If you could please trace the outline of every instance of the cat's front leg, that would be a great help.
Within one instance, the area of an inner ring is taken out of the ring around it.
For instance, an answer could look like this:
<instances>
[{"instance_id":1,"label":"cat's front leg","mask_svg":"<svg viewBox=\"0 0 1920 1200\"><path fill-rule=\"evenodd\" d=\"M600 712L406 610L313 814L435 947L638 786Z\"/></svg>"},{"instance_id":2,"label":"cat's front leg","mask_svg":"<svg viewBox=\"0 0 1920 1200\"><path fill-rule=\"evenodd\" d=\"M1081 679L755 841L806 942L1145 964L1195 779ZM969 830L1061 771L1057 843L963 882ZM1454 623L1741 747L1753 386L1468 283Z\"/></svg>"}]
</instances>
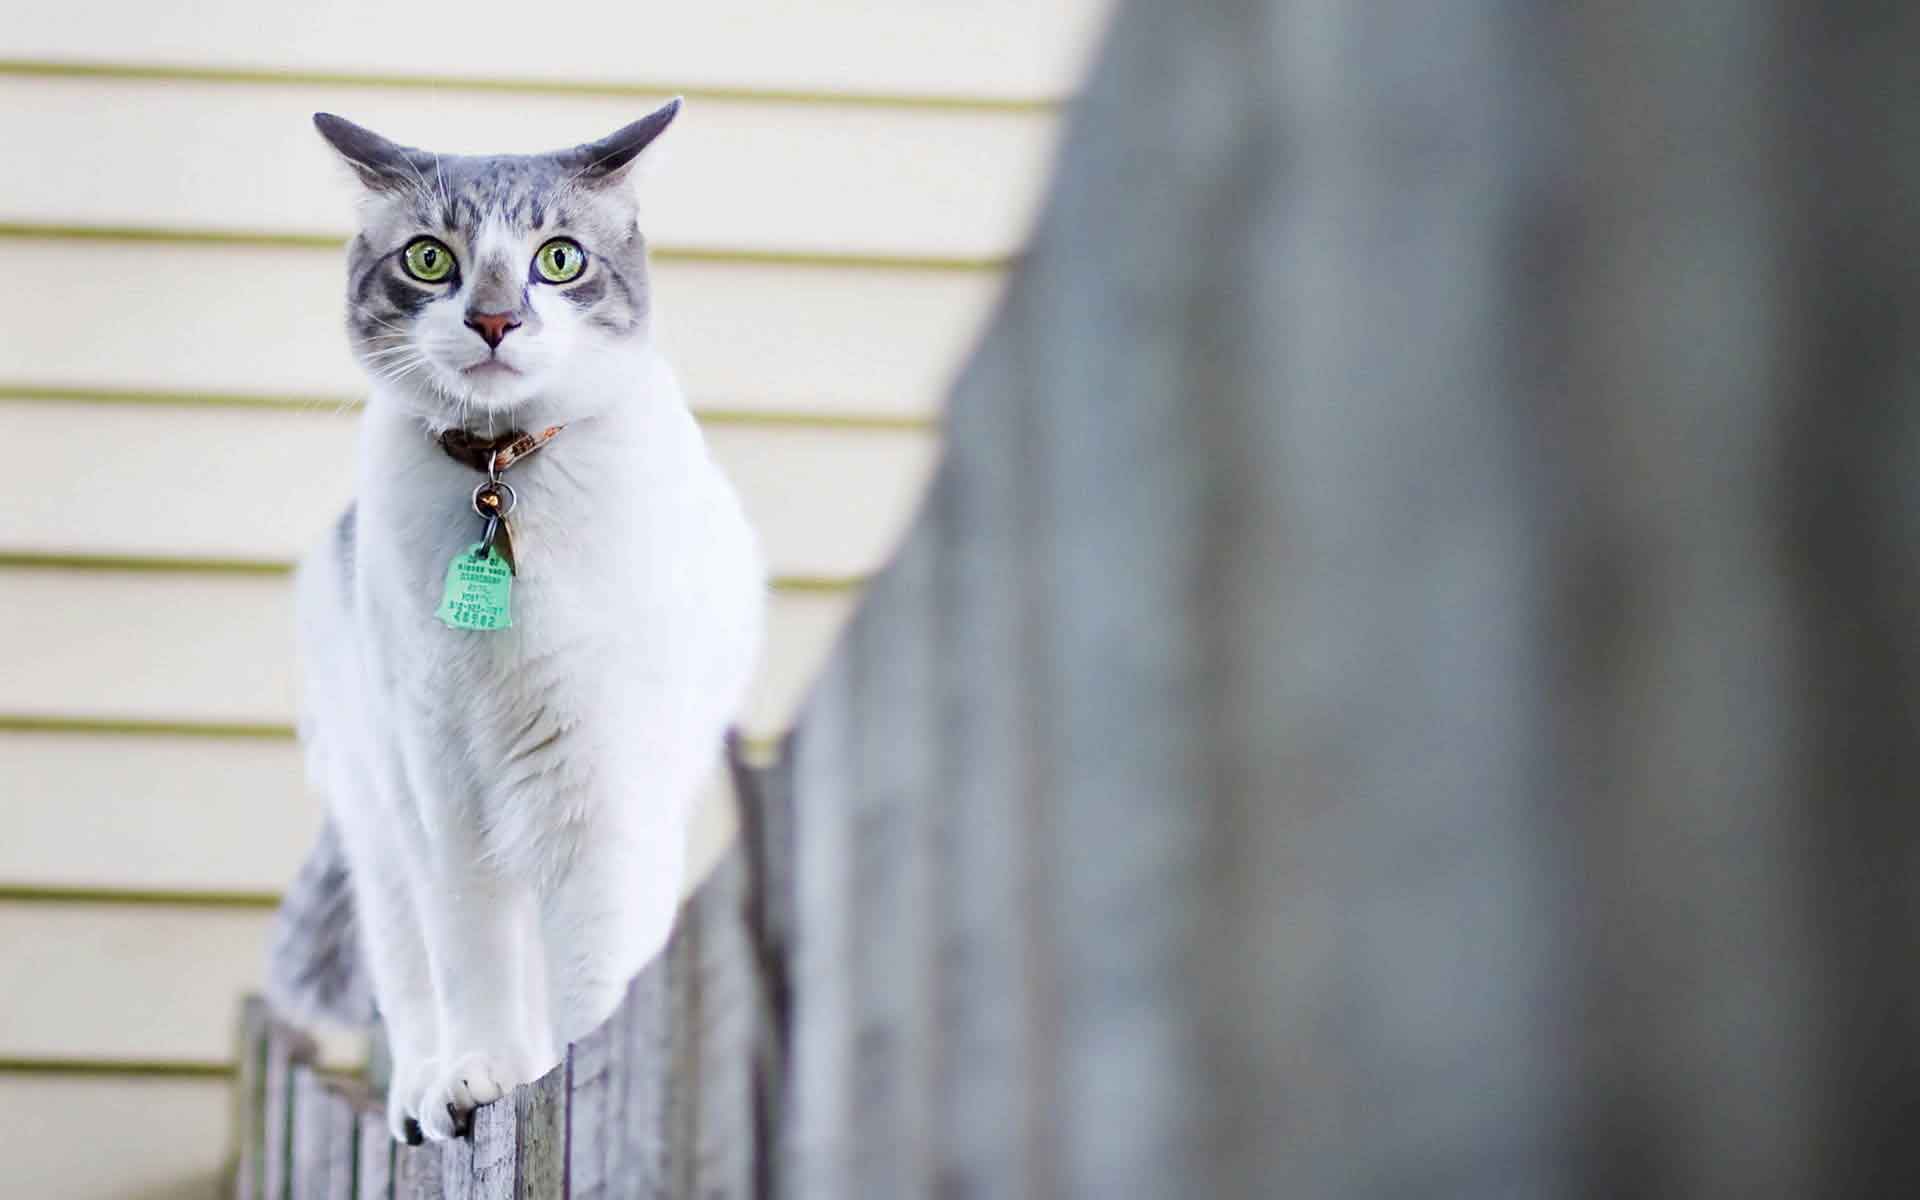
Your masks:
<instances>
[{"instance_id":1,"label":"cat's front leg","mask_svg":"<svg viewBox=\"0 0 1920 1200\"><path fill-rule=\"evenodd\" d=\"M523 883L484 863L470 851L441 856L421 900L440 1012L439 1051L422 1087L418 1108L421 1130L430 1141L452 1138L465 1128L473 1109L501 1098L517 1086L536 1079L559 1059L550 1036L532 890Z\"/></svg>"},{"instance_id":2,"label":"cat's front leg","mask_svg":"<svg viewBox=\"0 0 1920 1200\"><path fill-rule=\"evenodd\" d=\"M375 997L393 1063L387 1103L388 1126L397 1141L417 1141L419 1134L408 1126L415 1123L420 1097L433 1070L438 1044L438 1008L428 967L428 956L420 914L412 890L415 865L388 839L353 835L364 832L359 823L342 823L350 845L355 847L350 875L362 944L373 976Z\"/></svg>"},{"instance_id":3,"label":"cat's front leg","mask_svg":"<svg viewBox=\"0 0 1920 1200\"><path fill-rule=\"evenodd\" d=\"M571 863L542 901L541 919L554 1042L561 1048L584 1037L604 1022L622 1000L634 976L663 949L671 932L682 881L685 833L680 823L664 824L650 831L598 829L577 847Z\"/></svg>"}]
</instances>

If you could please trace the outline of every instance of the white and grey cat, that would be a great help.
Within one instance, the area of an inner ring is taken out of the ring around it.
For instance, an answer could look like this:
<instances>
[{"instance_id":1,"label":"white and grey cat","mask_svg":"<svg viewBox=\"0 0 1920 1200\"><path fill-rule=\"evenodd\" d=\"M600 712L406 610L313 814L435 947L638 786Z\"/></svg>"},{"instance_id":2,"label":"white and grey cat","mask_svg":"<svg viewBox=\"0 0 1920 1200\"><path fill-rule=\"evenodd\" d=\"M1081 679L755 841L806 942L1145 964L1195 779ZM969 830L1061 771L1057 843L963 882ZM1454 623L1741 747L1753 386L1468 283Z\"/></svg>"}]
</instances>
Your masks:
<instances>
[{"instance_id":1,"label":"white and grey cat","mask_svg":"<svg viewBox=\"0 0 1920 1200\"><path fill-rule=\"evenodd\" d=\"M314 123L366 186L347 270L347 327L353 350L374 381L360 436L357 503L300 569L297 586L304 694L301 728L312 781L328 798L332 825L303 879L349 886L353 923L394 1059L388 1118L396 1137L453 1137L466 1113L542 1073L613 1010L631 977L665 944L680 891L689 810L740 704L760 649L766 583L755 539L651 336L652 294L629 168L679 112L678 100L600 141L542 156L454 157L404 147L327 113ZM456 628L437 617L451 562L481 539L472 499L490 444L558 426L557 435L500 477L512 486L510 628ZM281 1001L310 1012L325 1006L297 993L316 968L286 961L284 946L271 971Z\"/></svg>"}]
</instances>

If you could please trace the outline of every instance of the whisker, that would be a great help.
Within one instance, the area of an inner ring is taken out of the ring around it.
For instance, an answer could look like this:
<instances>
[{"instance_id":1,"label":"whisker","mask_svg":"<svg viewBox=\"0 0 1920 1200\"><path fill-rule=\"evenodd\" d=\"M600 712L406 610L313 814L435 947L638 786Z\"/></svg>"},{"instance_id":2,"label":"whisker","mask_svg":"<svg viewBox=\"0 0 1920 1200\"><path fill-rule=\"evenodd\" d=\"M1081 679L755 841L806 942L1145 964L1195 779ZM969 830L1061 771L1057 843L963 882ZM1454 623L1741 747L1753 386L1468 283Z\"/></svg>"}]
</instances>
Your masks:
<instances>
[{"instance_id":1,"label":"whisker","mask_svg":"<svg viewBox=\"0 0 1920 1200\"><path fill-rule=\"evenodd\" d=\"M366 351L363 355L365 359L376 362L392 358L420 354L415 348L409 345L402 345L386 348Z\"/></svg>"}]
</instances>

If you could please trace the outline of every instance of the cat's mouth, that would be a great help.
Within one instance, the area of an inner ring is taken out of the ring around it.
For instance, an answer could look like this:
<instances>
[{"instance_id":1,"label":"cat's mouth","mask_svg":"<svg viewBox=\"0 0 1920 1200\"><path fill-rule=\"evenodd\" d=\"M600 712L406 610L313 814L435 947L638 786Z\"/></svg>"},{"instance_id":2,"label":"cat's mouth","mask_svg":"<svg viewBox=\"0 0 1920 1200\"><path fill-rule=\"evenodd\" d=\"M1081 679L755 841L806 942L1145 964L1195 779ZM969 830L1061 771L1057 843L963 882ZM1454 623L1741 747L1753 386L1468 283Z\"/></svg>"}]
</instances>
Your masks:
<instances>
[{"instance_id":1,"label":"cat's mouth","mask_svg":"<svg viewBox=\"0 0 1920 1200\"><path fill-rule=\"evenodd\" d=\"M470 379L481 379L508 376L517 376L522 372L499 358L489 358L461 369L462 375Z\"/></svg>"}]
</instances>

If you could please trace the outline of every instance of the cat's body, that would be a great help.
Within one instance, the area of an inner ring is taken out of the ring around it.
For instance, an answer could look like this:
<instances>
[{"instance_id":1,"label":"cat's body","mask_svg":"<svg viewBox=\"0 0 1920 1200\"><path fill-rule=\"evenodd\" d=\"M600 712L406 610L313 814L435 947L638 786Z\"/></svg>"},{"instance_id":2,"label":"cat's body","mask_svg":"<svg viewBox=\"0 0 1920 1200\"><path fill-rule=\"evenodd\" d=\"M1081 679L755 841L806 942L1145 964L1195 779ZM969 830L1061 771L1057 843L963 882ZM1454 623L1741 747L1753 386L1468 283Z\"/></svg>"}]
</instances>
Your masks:
<instances>
[{"instance_id":1,"label":"cat's body","mask_svg":"<svg viewBox=\"0 0 1920 1200\"><path fill-rule=\"evenodd\" d=\"M665 119L623 157L607 169L611 140L545 159L436 160L415 187L422 159L347 125L326 132L375 192L349 270L349 328L378 381L361 430L358 503L299 572L298 601L306 693L302 724L312 779L325 793L349 864L356 920L395 1062L389 1113L397 1135L414 1119L428 1138L450 1137L464 1111L536 1076L610 1013L633 974L664 944L678 898L689 809L742 698L758 652L765 590L758 550L733 491L712 462L673 376L650 342L644 254L619 174ZM468 499L485 475L443 452L436 436L453 427L481 437L554 426L561 432L501 476L515 491L510 629L452 629L436 616L450 561L477 542L482 526ZM585 256L588 271L554 286L519 269L558 238ZM414 276L413 248L422 237L459 262L460 273L434 282ZM487 328L494 311L516 317L500 338ZM583 163L611 177L580 182Z\"/></svg>"}]
</instances>

